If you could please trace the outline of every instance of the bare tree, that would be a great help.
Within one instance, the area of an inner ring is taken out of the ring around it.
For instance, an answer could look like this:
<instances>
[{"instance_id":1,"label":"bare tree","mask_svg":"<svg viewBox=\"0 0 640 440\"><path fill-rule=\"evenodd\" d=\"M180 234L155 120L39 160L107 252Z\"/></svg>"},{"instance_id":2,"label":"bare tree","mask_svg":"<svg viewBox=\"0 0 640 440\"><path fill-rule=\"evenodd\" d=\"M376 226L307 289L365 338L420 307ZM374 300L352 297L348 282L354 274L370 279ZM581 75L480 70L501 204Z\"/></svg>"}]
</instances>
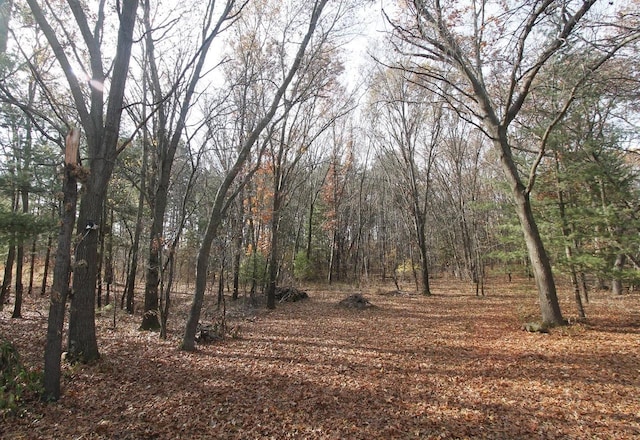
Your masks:
<instances>
[{"instance_id":1,"label":"bare tree","mask_svg":"<svg viewBox=\"0 0 640 440\"><path fill-rule=\"evenodd\" d=\"M69 292L69 286L72 264L72 235L75 224L77 197L77 183L78 173L83 174L77 163L80 137L80 131L73 128L67 136L66 143L63 191L63 207L61 215L61 224L58 239L54 272L54 279L50 299L47 334L44 359L44 393L42 397L45 401L58 400L61 394L60 385L61 369L62 339L66 302Z\"/></svg>"},{"instance_id":2,"label":"bare tree","mask_svg":"<svg viewBox=\"0 0 640 440\"><path fill-rule=\"evenodd\" d=\"M550 261L533 214L530 197L535 182L536 168L545 155L544 139L539 143L537 156L526 173L519 168L514 152L513 125L536 84L539 74L581 30L580 26L597 0L559 2L551 0L540 0L523 2L494 2L474 0L464 4L444 4L434 0L414 0L407 9L406 20L393 22L398 50L411 55L414 62L405 64L402 68L420 75L422 84L437 93L464 117L476 124L490 139L498 156L511 190L515 207L523 232L539 294L542 319L547 324L560 325L564 323L559 305ZM564 115L562 108L547 128L550 132ZM571 103L570 96L565 102L568 107ZM460 26L463 21L469 26Z\"/></svg>"},{"instance_id":3,"label":"bare tree","mask_svg":"<svg viewBox=\"0 0 640 440\"><path fill-rule=\"evenodd\" d=\"M160 253L163 247L165 215L170 184L172 167L178 146L183 140L183 135L192 104L198 95L197 87L207 68L206 63L208 54L216 37L235 19L242 9L244 3L233 0L227 0L220 9L216 1L212 0L205 5L198 5L197 9L205 7L200 32L200 42L193 53L187 60L186 66L178 71L169 91L163 90L161 79L163 73L160 69L155 49L154 32L150 19L150 1L144 1L144 15L146 54L148 59L151 90L154 101L158 102L156 126L154 136L157 154L156 161L157 175L152 189L151 202L153 214L151 227L145 291L145 304L141 330L157 330L161 327L158 318L158 289L160 277ZM158 31L163 33L167 30L162 28ZM167 94L171 99L164 99Z\"/></svg>"},{"instance_id":4,"label":"bare tree","mask_svg":"<svg viewBox=\"0 0 640 440\"><path fill-rule=\"evenodd\" d=\"M287 70L270 103L266 112L259 120L239 148L237 157L232 166L224 177L215 196L208 223L197 258L196 287L190 313L182 343L182 350L193 351L195 348L195 337L205 293L207 272L212 244L218 234L218 230L225 214L238 191L229 194L230 189L246 163L254 146L263 132L271 122L279 109L281 101L303 62L303 58L322 15L323 10L328 0L316 0L310 8L311 15L308 27L298 48L292 63Z\"/></svg>"},{"instance_id":5,"label":"bare tree","mask_svg":"<svg viewBox=\"0 0 640 440\"><path fill-rule=\"evenodd\" d=\"M87 362L99 358L95 329L95 313L94 309L98 256L98 239L96 230L102 219L103 206L109 181L119 152L119 129L122 111L138 3L137 0L123 0L116 11L119 22L115 55L112 66L105 66L102 45L104 38L105 2L99 4L95 22L90 23L90 15L79 0L67 0L65 11L71 14L81 38L72 42L70 30L60 29L56 10L50 9L45 13L42 3L35 0L26 0L34 17L45 36L66 78L80 123L86 136L87 156L84 165L89 171L83 180L84 191L81 200L78 221L78 234L84 238L76 246L76 262L73 273L73 291L69 325L69 355L71 359ZM87 77L84 84L71 65L71 55L86 69ZM67 54L66 48L79 46L82 41L88 59L82 59L77 51ZM109 73L110 79L106 105L104 84Z\"/></svg>"},{"instance_id":6,"label":"bare tree","mask_svg":"<svg viewBox=\"0 0 640 440\"><path fill-rule=\"evenodd\" d=\"M420 257L420 269L423 295L430 295L429 278L429 245L427 239L427 213L429 208L431 173L437 152L436 147L441 140L442 105L422 88L416 86L415 81L405 78L401 72L390 69L380 71L375 78L374 105L378 107L374 126L378 127L376 136L380 148L391 160L383 163L392 167L386 171L391 175L399 176L399 182L396 186L408 212L410 212Z\"/></svg>"}]
</instances>

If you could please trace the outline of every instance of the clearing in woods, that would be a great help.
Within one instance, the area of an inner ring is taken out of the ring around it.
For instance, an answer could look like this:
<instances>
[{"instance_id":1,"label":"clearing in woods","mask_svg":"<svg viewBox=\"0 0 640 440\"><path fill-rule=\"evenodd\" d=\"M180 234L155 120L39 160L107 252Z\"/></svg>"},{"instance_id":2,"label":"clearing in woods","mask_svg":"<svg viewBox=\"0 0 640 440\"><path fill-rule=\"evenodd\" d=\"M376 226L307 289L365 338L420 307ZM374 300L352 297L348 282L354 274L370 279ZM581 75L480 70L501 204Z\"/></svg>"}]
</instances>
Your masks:
<instances>
[{"instance_id":1,"label":"clearing in woods","mask_svg":"<svg viewBox=\"0 0 640 440\"><path fill-rule=\"evenodd\" d=\"M595 292L587 306L588 321L543 333L529 333L519 329L524 322L535 320L538 310L533 285L523 281L508 284L496 279L487 286L487 297L474 297L471 286L446 280L433 280L434 297L386 291L384 287L309 289L309 300L280 304L275 311L239 309L229 314L228 325L239 326L239 337L199 347L195 354L178 351L186 305L171 316L170 339L161 342L156 334L136 331L141 317L117 314L115 330L110 313L97 318L101 360L94 365L64 365L63 397L56 405L27 402L18 416L5 416L0 426L1 439L224 439L360 439L461 438L620 439L640 437L640 296L636 293L614 298L607 292ZM27 297L22 320L11 320L9 306L0 315L0 334L15 342L27 367L40 368L46 327L46 299ZM360 310L337 306L343 298L359 292L375 306ZM566 319L576 315L569 290L560 293ZM209 320L214 306L208 304Z\"/></svg>"}]
</instances>

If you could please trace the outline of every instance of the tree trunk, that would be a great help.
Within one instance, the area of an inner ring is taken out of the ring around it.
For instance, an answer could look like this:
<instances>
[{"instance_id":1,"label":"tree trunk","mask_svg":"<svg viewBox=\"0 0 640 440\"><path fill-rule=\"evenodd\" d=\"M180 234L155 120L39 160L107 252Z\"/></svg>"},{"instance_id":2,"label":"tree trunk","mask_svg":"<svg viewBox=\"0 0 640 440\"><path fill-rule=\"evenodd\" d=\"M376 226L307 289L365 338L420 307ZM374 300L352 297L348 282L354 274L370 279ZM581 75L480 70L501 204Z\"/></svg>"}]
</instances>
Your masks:
<instances>
[{"instance_id":1,"label":"tree trunk","mask_svg":"<svg viewBox=\"0 0 640 440\"><path fill-rule=\"evenodd\" d=\"M499 153L503 170L511 189L516 211L523 233L534 278L537 286L542 320L547 325L565 325L559 305L555 283L550 262L532 212L530 197L520 179L517 167L512 154L511 148L508 143L507 129L502 126L493 126L493 145Z\"/></svg>"},{"instance_id":2,"label":"tree trunk","mask_svg":"<svg viewBox=\"0 0 640 440\"><path fill-rule=\"evenodd\" d=\"M24 243L22 239L21 239L17 247L16 258L16 270L15 293L14 309L12 314L12 318L21 318L21 311L23 295L23 273L24 251Z\"/></svg>"},{"instance_id":3,"label":"tree trunk","mask_svg":"<svg viewBox=\"0 0 640 440\"><path fill-rule=\"evenodd\" d=\"M242 190L239 195L237 206L238 208L236 229L233 241L233 260L232 265L233 287L232 298L234 301L238 299L239 295L239 289L240 267L243 245L244 207L244 193Z\"/></svg>"},{"instance_id":4,"label":"tree trunk","mask_svg":"<svg viewBox=\"0 0 640 440\"><path fill-rule=\"evenodd\" d=\"M68 295L71 270L71 244L76 212L77 191L76 174L76 162L74 160L65 164L65 170L63 188L63 207L61 215L61 225L59 233L54 270L54 278L50 298L47 335L46 340L44 360L44 392L42 398L46 401L58 400L60 396L61 356L62 352L62 334L64 323L66 299ZM67 137L67 148L77 152L80 131L73 128Z\"/></svg>"},{"instance_id":5,"label":"tree trunk","mask_svg":"<svg viewBox=\"0 0 640 440\"><path fill-rule=\"evenodd\" d=\"M97 259L98 239L96 231L91 227L101 221L102 207L118 152L117 146L124 94L133 40L133 30L136 20L137 0L123 0L121 4L120 24L115 58L112 67L112 77L109 92L106 115L96 130L96 126L85 127L90 154L89 158L90 172L84 188L78 219L78 234L84 237L77 246L76 261L73 273L73 291L69 322L69 344L68 351L70 360L89 362L99 358L95 329L95 291L97 272Z\"/></svg>"},{"instance_id":6,"label":"tree trunk","mask_svg":"<svg viewBox=\"0 0 640 440\"><path fill-rule=\"evenodd\" d=\"M138 264L138 257L143 226L142 221L144 210L148 161L148 147L147 130L143 131L143 141L142 164L140 172L140 179L137 211L136 218L136 223L132 248L131 261L127 275L124 295L126 299L126 311L130 314L134 314L134 304L136 277ZM144 105L143 108L143 119L146 119L146 113Z\"/></svg>"},{"instance_id":7,"label":"tree trunk","mask_svg":"<svg viewBox=\"0 0 640 440\"><path fill-rule=\"evenodd\" d=\"M8 252L7 257L5 264L4 271L3 283L0 292L0 311L3 310L4 306L7 301L7 298L10 291L13 277L13 269L15 258L16 251L16 247L14 244L10 244Z\"/></svg>"},{"instance_id":8,"label":"tree trunk","mask_svg":"<svg viewBox=\"0 0 640 440\"><path fill-rule=\"evenodd\" d=\"M37 246L37 237L33 239L30 251L30 256L29 261L30 259L29 270L29 282L27 292L28 295L31 295L33 292L33 288L35 272L35 258Z\"/></svg>"},{"instance_id":9,"label":"tree trunk","mask_svg":"<svg viewBox=\"0 0 640 440\"><path fill-rule=\"evenodd\" d=\"M151 228L148 259L147 272L145 287L144 312L140 330L157 331L161 328L159 317L159 286L161 274L161 262L160 254L164 245L163 241L164 215L166 210L169 178L169 172L165 177L161 176L158 188L155 193L153 208L153 220Z\"/></svg>"},{"instance_id":10,"label":"tree trunk","mask_svg":"<svg viewBox=\"0 0 640 440\"><path fill-rule=\"evenodd\" d=\"M279 264L278 255L279 250L278 245L280 206L280 191L277 187L278 185L276 182L273 198L273 205L271 231L271 244L268 269L267 293L267 309L275 309L276 305L275 300L275 296L277 284L278 268ZM279 175L274 176L277 182L279 179Z\"/></svg>"},{"instance_id":11,"label":"tree trunk","mask_svg":"<svg viewBox=\"0 0 640 440\"><path fill-rule=\"evenodd\" d=\"M534 278L537 286L539 297L542 321L547 324L554 325L564 325L564 320L561 313L551 266L532 212L529 196L524 194L524 188L519 187L514 192L516 211L522 227Z\"/></svg>"},{"instance_id":12,"label":"tree trunk","mask_svg":"<svg viewBox=\"0 0 640 440\"><path fill-rule=\"evenodd\" d=\"M88 363L99 358L95 327L95 305L96 283L98 275L98 248L99 242L97 222L101 222L102 203L106 195L106 187L108 180L104 178L104 171L100 172L100 167L96 165L91 167L92 172L91 176L97 176L87 183L82 199L78 221L77 234L80 240L76 245L75 263L73 269L73 283L69 322L68 352L70 361L76 361Z\"/></svg>"},{"instance_id":13,"label":"tree trunk","mask_svg":"<svg viewBox=\"0 0 640 440\"><path fill-rule=\"evenodd\" d=\"M285 78L275 94L268 111L260 120L241 146L234 164L224 178L216 195L207 227L198 253L196 267L196 287L182 343L182 349L188 351L195 351L195 337L205 293L207 272L212 245L229 203L233 200L225 200L231 186L249 158L252 148L256 143L260 135L271 121L277 110L283 97L302 61L303 56L310 41L327 0L317 0L314 5L313 12L308 29L299 47L294 60Z\"/></svg>"},{"instance_id":14,"label":"tree trunk","mask_svg":"<svg viewBox=\"0 0 640 440\"><path fill-rule=\"evenodd\" d=\"M53 239L53 235L49 234L47 239L47 243L45 253L43 273L42 279L41 292L42 296L46 294L48 274L49 273L50 259L51 250Z\"/></svg>"},{"instance_id":15,"label":"tree trunk","mask_svg":"<svg viewBox=\"0 0 640 440\"><path fill-rule=\"evenodd\" d=\"M623 295L624 291L622 279L615 275L616 273L620 273L622 270L626 261L626 255L620 252L616 257L613 267L614 276L612 280L612 294L617 295Z\"/></svg>"},{"instance_id":16,"label":"tree trunk","mask_svg":"<svg viewBox=\"0 0 640 440\"><path fill-rule=\"evenodd\" d=\"M110 215L108 227L108 235L105 239L107 239L105 255L103 256L104 266L104 282L106 286L105 304L110 304L111 300L111 289L114 279L113 249L113 231L114 211L112 207L110 210ZM115 295L114 297L114 303L115 301Z\"/></svg>"},{"instance_id":17,"label":"tree trunk","mask_svg":"<svg viewBox=\"0 0 640 440\"><path fill-rule=\"evenodd\" d=\"M582 302L576 268L573 261L573 250L570 243L571 243L569 222L566 215L564 191L559 188L561 188L560 173L560 160L558 154L554 152L555 164L555 170L556 184L558 189L557 193L562 234L565 241L565 255L566 255L569 268L571 283L574 290L574 297L580 318L585 318L586 316Z\"/></svg>"},{"instance_id":18,"label":"tree trunk","mask_svg":"<svg viewBox=\"0 0 640 440\"><path fill-rule=\"evenodd\" d=\"M6 52L9 30L8 28L10 20L13 0L0 0L0 56L4 56Z\"/></svg>"},{"instance_id":19,"label":"tree trunk","mask_svg":"<svg viewBox=\"0 0 640 440\"><path fill-rule=\"evenodd\" d=\"M429 279L428 258L428 254L426 238L425 223L422 216L420 215L415 218L416 224L417 234L420 256L420 269L422 281L422 294L426 296L431 296Z\"/></svg>"}]
</instances>

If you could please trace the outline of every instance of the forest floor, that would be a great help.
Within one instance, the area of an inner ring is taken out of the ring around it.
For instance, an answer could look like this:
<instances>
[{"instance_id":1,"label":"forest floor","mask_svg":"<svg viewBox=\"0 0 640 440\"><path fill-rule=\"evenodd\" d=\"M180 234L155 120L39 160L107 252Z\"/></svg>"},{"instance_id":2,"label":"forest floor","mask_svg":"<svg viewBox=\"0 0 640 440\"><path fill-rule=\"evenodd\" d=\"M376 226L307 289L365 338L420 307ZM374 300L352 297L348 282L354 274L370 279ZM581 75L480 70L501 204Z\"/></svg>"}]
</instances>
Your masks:
<instances>
[{"instance_id":1,"label":"forest floor","mask_svg":"<svg viewBox=\"0 0 640 440\"><path fill-rule=\"evenodd\" d=\"M640 439L640 295L634 293L615 298L606 292L595 292L586 308L588 321L550 330L548 334L522 331L522 323L537 319L538 307L532 283L495 280L487 286L486 297L475 297L470 286L442 279L433 281L431 298L411 293L392 294L384 287L361 288L341 287L308 289L309 300L280 304L274 311L230 307L229 326L239 326L238 337L199 347L197 352L189 353L178 350L189 298L185 295L170 320L169 340L161 341L156 333L138 332L140 317L123 314L107 314L97 319L101 359L93 365L64 365L63 398L57 403L24 402L19 415L6 415L0 422L0 439L429 439ZM10 319L11 306L0 312L0 334L15 343L27 368L41 368L46 327L46 299L26 297L23 319ZM376 307L363 310L338 308L339 301L359 291ZM576 315L569 292L560 291L565 319ZM216 315L209 302L205 320Z\"/></svg>"}]
</instances>

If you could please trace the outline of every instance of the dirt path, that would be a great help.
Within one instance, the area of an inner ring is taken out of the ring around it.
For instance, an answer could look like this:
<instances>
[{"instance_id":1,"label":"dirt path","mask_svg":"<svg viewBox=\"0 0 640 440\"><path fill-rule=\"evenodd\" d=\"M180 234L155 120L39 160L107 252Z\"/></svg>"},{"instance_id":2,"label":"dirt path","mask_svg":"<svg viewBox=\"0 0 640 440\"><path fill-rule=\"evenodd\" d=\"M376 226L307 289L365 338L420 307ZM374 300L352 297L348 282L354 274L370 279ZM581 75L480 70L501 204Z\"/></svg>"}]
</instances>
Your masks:
<instances>
[{"instance_id":1,"label":"dirt path","mask_svg":"<svg viewBox=\"0 0 640 440\"><path fill-rule=\"evenodd\" d=\"M640 298L636 294L613 300L605 294L596 295L588 307L589 323L553 330L548 334L531 334L518 329L524 320L536 313L535 297L511 286L494 286L485 298L458 294L467 287L435 284L436 297L380 295L378 289L360 291L377 307L362 311L341 309L335 305L353 291L310 291L310 300L280 306L274 311L261 311L255 318L239 320L241 338L202 347L196 354L178 351L179 329L173 329L174 338L160 343L155 334L137 333L138 317L118 316L118 329L110 329L110 317L99 318L101 361L93 366L65 366L64 398L58 404L46 406L31 402L22 417L5 419L0 430L1 439L81 438L86 439L270 439L349 439L462 438L619 439L640 437ZM26 320L12 321L6 311L1 313L0 334L16 339L27 364L38 363L47 319L32 311ZM571 303L564 304L565 316L571 316Z\"/></svg>"}]
</instances>

